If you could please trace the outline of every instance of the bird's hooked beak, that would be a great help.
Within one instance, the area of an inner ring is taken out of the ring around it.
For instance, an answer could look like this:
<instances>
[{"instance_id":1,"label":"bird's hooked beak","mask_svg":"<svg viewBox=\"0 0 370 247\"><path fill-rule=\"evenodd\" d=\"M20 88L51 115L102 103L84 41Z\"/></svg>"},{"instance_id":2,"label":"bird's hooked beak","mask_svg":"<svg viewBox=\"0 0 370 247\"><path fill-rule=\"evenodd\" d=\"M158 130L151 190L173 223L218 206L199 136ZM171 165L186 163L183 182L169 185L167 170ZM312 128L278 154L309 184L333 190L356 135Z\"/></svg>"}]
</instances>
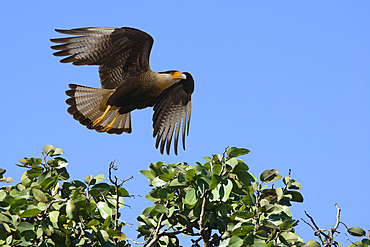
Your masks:
<instances>
[{"instance_id":1,"label":"bird's hooked beak","mask_svg":"<svg viewBox=\"0 0 370 247\"><path fill-rule=\"evenodd\" d=\"M173 73L172 76L174 79L184 79L185 80L186 79L186 75L180 72L177 71Z\"/></svg>"}]
</instances>

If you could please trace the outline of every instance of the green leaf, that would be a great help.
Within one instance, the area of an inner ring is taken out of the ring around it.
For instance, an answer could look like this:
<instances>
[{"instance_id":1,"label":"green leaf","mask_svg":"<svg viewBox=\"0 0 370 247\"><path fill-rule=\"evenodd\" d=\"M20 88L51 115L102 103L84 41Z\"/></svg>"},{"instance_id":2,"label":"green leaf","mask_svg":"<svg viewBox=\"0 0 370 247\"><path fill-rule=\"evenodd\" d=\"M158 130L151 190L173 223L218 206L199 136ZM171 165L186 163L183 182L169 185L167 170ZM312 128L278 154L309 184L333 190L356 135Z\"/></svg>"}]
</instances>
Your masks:
<instances>
[{"instance_id":1,"label":"green leaf","mask_svg":"<svg viewBox=\"0 0 370 247\"><path fill-rule=\"evenodd\" d=\"M97 203L97 206L99 210L100 214L101 215L103 219L105 219L109 216L112 216L112 210L113 209L109 208L108 203L100 201L102 202Z\"/></svg>"},{"instance_id":2,"label":"green leaf","mask_svg":"<svg viewBox=\"0 0 370 247\"><path fill-rule=\"evenodd\" d=\"M0 213L0 223L11 223L11 217L9 215L5 215L2 213Z\"/></svg>"},{"instance_id":3,"label":"green leaf","mask_svg":"<svg viewBox=\"0 0 370 247\"><path fill-rule=\"evenodd\" d=\"M228 246L231 247L239 247L243 245L243 239L242 239L237 236L232 236L229 241Z\"/></svg>"},{"instance_id":4,"label":"green leaf","mask_svg":"<svg viewBox=\"0 0 370 247\"><path fill-rule=\"evenodd\" d=\"M44 146L43 151L46 155L50 155L48 154L50 153L56 148L52 145L46 145L47 146Z\"/></svg>"},{"instance_id":5,"label":"green leaf","mask_svg":"<svg viewBox=\"0 0 370 247\"><path fill-rule=\"evenodd\" d=\"M300 190L301 188L301 184L298 182L291 182L289 187L287 187L291 190Z\"/></svg>"},{"instance_id":6,"label":"green leaf","mask_svg":"<svg viewBox=\"0 0 370 247\"><path fill-rule=\"evenodd\" d=\"M174 172L170 173L165 173L161 175L158 177L156 177L166 182L167 182L171 180L175 177L176 173Z\"/></svg>"},{"instance_id":7,"label":"green leaf","mask_svg":"<svg viewBox=\"0 0 370 247\"><path fill-rule=\"evenodd\" d=\"M84 246L85 244L85 239L83 238L79 239L74 239L72 242L72 246Z\"/></svg>"},{"instance_id":8,"label":"green leaf","mask_svg":"<svg viewBox=\"0 0 370 247\"><path fill-rule=\"evenodd\" d=\"M101 243L104 243L108 241L109 239L109 234L104 230L99 230L98 234L98 238Z\"/></svg>"},{"instance_id":9,"label":"green leaf","mask_svg":"<svg viewBox=\"0 0 370 247\"><path fill-rule=\"evenodd\" d=\"M137 231L144 236L149 236L151 233L150 229L149 231L150 228L148 226L144 225L139 225Z\"/></svg>"},{"instance_id":10,"label":"green leaf","mask_svg":"<svg viewBox=\"0 0 370 247\"><path fill-rule=\"evenodd\" d=\"M168 183L164 181L158 177L157 177L152 181L152 185L158 187L159 187L163 186L167 184Z\"/></svg>"},{"instance_id":11,"label":"green leaf","mask_svg":"<svg viewBox=\"0 0 370 247\"><path fill-rule=\"evenodd\" d=\"M211 198L208 200L212 202L216 201L220 201L222 197L223 198L225 194L224 187L220 184L218 184L215 189L214 188L211 192Z\"/></svg>"},{"instance_id":12,"label":"green leaf","mask_svg":"<svg viewBox=\"0 0 370 247\"><path fill-rule=\"evenodd\" d=\"M96 183L97 183L103 180L105 176L102 174L98 174L98 175L94 177L96 181Z\"/></svg>"},{"instance_id":13,"label":"green leaf","mask_svg":"<svg viewBox=\"0 0 370 247\"><path fill-rule=\"evenodd\" d=\"M306 242L305 246L308 247L320 247L321 245L317 242L313 240L310 240Z\"/></svg>"},{"instance_id":14,"label":"green leaf","mask_svg":"<svg viewBox=\"0 0 370 247\"><path fill-rule=\"evenodd\" d=\"M296 244L298 242L303 242L303 239L302 241L301 237L294 233L290 232L283 232L279 234L279 239L284 243L286 243L290 245Z\"/></svg>"},{"instance_id":15,"label":"green leaf","mask_svg":"<svg viewBox=\"0 0 370 247\"><path fill-rule=\"evenodd\" d=\"M154 171L152 169L148 168L147 170L141 170L140 172L145 176L151 181L156 177L156 175Z\"/></svg>"},{"instance_id":16,"label":"green leaf","mask_svg":"<svg viewBox=\"0 0 370 247\"><path fill-rule=\"evenodd\" d=\"M56 169L60 169L66 167L68 164L67 160L64 160L66 159L60 157L56 157L56 158L48 160L47 163L47 164Z\"/></svg>"},{"instance_id":17,"label":"green leaf","mask_svg":"<svg viewBox=\"0 0 370 247\"><path fill-rule=\"evenodd\" d=\"M39 176L44 170L44 168L40 166L36 166L38 167L35 167L27 171L27 177L30 178L34 178Z\"/></svg>"},{"instance_id":18,"label":"green leaf","mask_svg":"<svg viewBox=\"0 0 370 247\"><path fill-rule=\"evenodd\" d=\"M101 197L100 196L102 195L100 194L105 194L110 190L111 186L105 183L100 183L95 185L89 190L89 193L93 196Z\"/></svg>"},{"instance_id":19,"label":"green leaf","mask_svg":"<svg viewBox=\"0 0 370 247\"><path fill-rule=\"evenodd\" d=\"M170 182L170 186L173 187L186 187L187 185L187 184L186 180L182 180L184 179L177 177L179 178L176 178Z\"/></svg>"},{"instance_id":20,"label":"green leaf","mask_svg":"<svg viewBox=\"0 0 370 247\"><path fill-rule=\"evenodd\" d=\"M267 205L263 205L261 208L261 212L270 213L273 211L274 211L275 207L273 204L265 204Z\"/></svg>"},{"instance_id":21,"label":"green leaf","mask_svg":"<svg viewBox=\"0 0 370 247\"><path fill-rule=\"evenodd\" d=\"M352 235L353 236L358 237L362 237L366 235L366 233L362 228L356 227L350 227L352 228L348 229L348 233Z\"/></svg>"},{"instance_id":22,"label":"green leaf","mask_svg":"<svg viewBox=\"0 0 370 247\"><path fill-rule=\"evenodd\" d=\"M255 181L255 179L252 174L247 171L237 170L239 171L234 172L237 176L239 180L243 185L247 186L251 185L251 183Z\"/></svg>"},{"instance_id":23,"label":"green leaf","mask_svg":"<svg viewBox=\"0 0 370 247\"><path fill-rule=\"evenodd\" d=\"M273 169L269 169L271 170L265 170L260 176L260 180L263 182L272 182L280 179L281 177L281 175L279 175L277 170Z\"/></svg>"},{"instance_id":24,"label":"green leaf","mask_svg":"<svg viewBox=\"0 0 370 247\"><path fill-rule=\"evenodd\" d=\"M100 224L100 221L96 219L93 219L87 223L86 226L87 227L96 226Z\"/></svg>"},{"instance_id":25,"label":"green leaf","mask_svg":"<svg viewBox=\"0 0 370 247\"><path fill-rule=\"evenodd\" d=\"M0 168L0 175L2 175L7 171L5 169Z\"/></svg>"},{"instance_id":26,"label":"green leaf","mask_svg":"<svg viewBox=\"0 0 370 247\"><path fill-rule=\"evenodd\" d=\"M212 177L212 179L209 186L209 189L214 190L220 183L221 180L222 182L222 178L219 176L215 174Z\"/></svg>"},{"instance_id":27,"label":"green leaf","mask_svg":"<svg viewBox=\"0 0 370 247\"><path fill-rule=\"evenodd\" d=\"M227 155L230 157L235 157L247 154L250 152L248 149L242 148L230 147L227 151Z\"/></svg>"},{"instance_id":28,"label":"green leaf","mask_svg":"<svg viewBox=\"0 0 370 247\"><path fill-rule=\"evenodd\" d=\"M41 209L35 208L30 208L32 209L28 209L24 211L20 214L20 217L24 218L29 217L34 217L43 211L39 210Z\"/></svg>"},{"instance_id":29,"label":"green leaf","mask_svg":"<svg viewBox=\"0 0 370 247\"><path fill-rule=\"evenodd\" d=\"M58 182L58 177L56 176L52 176L54 177L48 177L43 180L40 184L40 186L44 187L45 190L49 190L50 188L54 187L57 182Z\"/></svg>"},{"instance_id":30,"label":"green leaf","mask_svg":"<svg viewBox=\"0 0 370 247\"><path fill-rule=\"evenodd\" d=\"M46 197L45 192L44 194L41 190L34 188L32 188L32 191L33 195L37 201L46 203L48 202L48 198Z\"/></svg>"},{"instance_id":31,"label":"green leaf","mask_svg":"<svg viewBox=\"0 0 370 247\"><path fill-rule=\"evenodd\" d=\"M111 229L107 230L107 232L111 238L116 238L123 241L126 240L126 237L121 231L117 230L116 230Z\"/></svg>"},{"instance_id":32,"label":"green leaf","mask_svg":"<svg viewBox=\"0 0 370 247\"><path fill-rule=\"evenodd\" d=\"M167 209L164 205L158 204L156 204L154 208L156 211L162 214L167 213L168 211L168 207Z\"/></svg>"},{"instance_id":33,"label":"green leaf","mask_svg":"<svg viewBox=\"0 0 370 247\"><path fill-rule=\"evenodd\" d=\"M226 185L224 182L223 185L225 192L224 196L221 200L224 202L226 202L228 200L233 187L233 184L230 179L224 180L226 181Z\"/></svg>"},{"instance_id":34,"label":"green leaf","mask_svg":"<svg viewBox=\"0 0 370 247\"><path fill-rule=\"evenodd\" d=\"M166 199L172 196L174 192L172 194L171 191L168 189L161 188L157 190L157 194L156 195L160 198Z\"/></svg>"},{"instance_id":35,"label":"green leaf","mask_svg":"<svg viewBox=\"0 0 370 247\"><path fill-rule=\"evenodd\" d=\"M274 229L278 227L277 226L269 220L263 220L262 223L263 226Z\"/></svg>"},{"instance_id":36,"label":"green leaf","mask_svg":"<svg viewBox=\"0 0 370 247\"><path fill-rule=\"evenodd\" d=\"M22 232L30 230L34 231L34 227L31 223L27 222L22 222L17 225L17 229L22 233Z\"/></svg>"},{"instance_id":37,"label":"green leaf","mask_svg":"<svg viewBox=\"0 0 370 247\"><path fill-rule=\"evenodd\" d=\"M363 246L366 247L370 246L370 239L362 239L362 241L361 241Z\"/></svg>"},{"instance_id":38,"label":"green leaf","mask_svg":"<svg viewBox=\"0 0 370 247\"><path fill-rule=\"evenodd\" d=\"M286 219L281 225L280 223L279 229L284 231L285 230L289 230L293 225L295 223L294 220L290 219Z\"/></svg>"},{"instance_id":39,"label":"green leaf","mask_svg":"<svg viewBox=\"0 0 370 247\"><path fill-rule=\"evenodd\" d=\"M186 204L189 204L187 205L191 206L196 204L198 200L198 196L196 190L194 188L190 188L187 192L185 196L185 200Z\"/></svg>"},{"instance_id":40,"label":"green leaf","mask_svg":"<svg viewBox=\"0 0 370 247\"><path fill-rule=\"evenodd\" d=\"M242 236L246 235L250 232L254 230L254 225L250 223L240 223L236 224L231 233L234 236Z\"/></svg>"},{"instance_id":41,"label":"green leaf","mask_svg":"<svg viewBox=\"0 0 370 247\"><path fill-rule=\"evenodd\" d=\"M51 156L61 155L64 154L63 150L59 148L55 148L53 154Z\"/></svg>"},{"instance_id":42,"label":"green leaf","mask_svg":"<svg viewBox=\"0 0 370 247\"><path fill-rule=\"evenodd\" d=\"M92 175L89 175L85 177L84 181L86 184L90 184L91 180L93 179Z\"/></svg>"},{"instance_id":43,"label":"green leaf","mask_svg":"<svg viewBox=\"0 0 370 247\"><path fill-rule=\"evenodd\" d=\"M58 211L53 211L49 213L49 217L51 222L57 223L58 221L59 216L60 212Z\"/></svg>"},{"instance_id":44,"label":"green leaf","mask_svg":"<svg viewBox=\"0 0 370 247\"><path fill-rule=\"evenodd\" d=\"M66 168L62 167L64 168L58 169L56 169L57 172L60 179L65 181L70 177L68 172L67 172Z\"/></svg>"},{"instance_id":45,"label":"green leaf","mask_svg":"<svg viewBox=\"0 0 370 247\"><path fill-rule=\"evenodd\" d=\"M206 189L208 189L208 184L204 179L200 178L201 179L197 179L195 182L196 187L202 197L204 194Z\"/></svg>"},{"instance_id":46,"label":"green leaf","mask_svg":"<svg viewBox=\"0 0 370 247\"><path fill-rule=\"evenodd\" d=\"M207 161L211 161L211 157L207 156L202 158L204 159L203 160Z\"/></svg>"},{"instance_id":47,"label":"green leaf","mask_svg":"<svg viewBox=\"0 0 370 247\"><path fill-rule=\"evenodd\" d=\"M233 172L235 173L239 171L242 171L247 172L249 169L249 167L244 163L245 162L239 159L236 159L238 162L236 166L234 167ZM256 179L252 174L251 175L254 179L253 181L257 180Z\"/></svg>"},{"instance_id":48,"label":"green leaf","mask_svg":"<svg viewBox=\"0 0 370 247\"><path fill-rule=\"evenodd\" d=\"M119 196L126 197L130 196L129 195L129 192L125 189L122 187L120 187L118 188Z\"/></svg>"},{"instance_id":49,"label":"green leaf","mask_svg":"<svg viewBox=\"0 0 370 247\"><path fill-rule=\"evenodd\" d=\"M280 201L283 195L283 191L281 187L277 187L275 190L277 197L277 201Z\"/></svg>"},{"instance_id":50,"label":"green leaf","mask_svg":"<svg viewBox=\"0 0 370 247\"><path fill-rule=\"evenodd\" d=\"M239 211L237 211L233 213L232 214L230 217L231 220L235 220L239 218L244 219L248 219L254 217L255 214L251 211L243 210Z\"/></svg>"},{"instance_id":51,"label":"green leaf","mask_svg":"<svg viewBox=\"0 0 370 247\"><path fill-rule=\"evenodd\" d=\"M299 193L301 192L295 191L287 191L286 190L285 195L291 195L292 197L291 201L299 202L303 202L304 201L303 196Z\"/></svg>"},{"instance_id":52,"label":"green leaf","mask_svg":"<svg viewBox=\"0 0 370 247\"><path fill-rule=\"evenodd\" d=\"M67 203L66 208L66 212L68 219L73 219L74 217L75 210L76 208L72 200L68 200Z\"/></svg>"},{"instance_id":53,"label":"green leaf","mask_svg":"<svg viewBox=\"0 0 370 247\"><path fill-rule=\"evenodd\" d=\"M283 178L283 182L286 186L289 182L290 180L290 177L287 177L287 176Z\"/></svg>"},{"instance_id":54,"label":"green leaf","mask_svg":"<svg viewBox=\"0 0 370 247\"><path fill-rule=\"evenodd\" d=\"M190 181L192 181L193 177L194 177L196 172L195 171L194 169L189 169L186 173L186 179Z\"/></svg>"},{"instance_id":55,"label":"green leaf","mask_svg":"<svg viewBox=\"0 0 370 247\"><path fill-rule=\"evenodd\" d=\"M112 221L112 217L110 216L108 216L104 221L104 222L100 227L100 229L103 229L108 230L110 225L111 225Z\"/></svg>"}]
</instances>

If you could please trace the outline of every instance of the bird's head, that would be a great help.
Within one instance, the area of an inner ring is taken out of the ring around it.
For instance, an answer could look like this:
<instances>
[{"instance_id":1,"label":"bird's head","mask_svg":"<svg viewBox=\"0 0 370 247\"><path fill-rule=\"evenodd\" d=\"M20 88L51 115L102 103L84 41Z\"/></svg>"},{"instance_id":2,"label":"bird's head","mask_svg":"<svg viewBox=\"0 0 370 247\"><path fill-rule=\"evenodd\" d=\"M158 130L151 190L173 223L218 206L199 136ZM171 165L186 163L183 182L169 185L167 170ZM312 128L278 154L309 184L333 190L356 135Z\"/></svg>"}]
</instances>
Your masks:
<instances>
[{"instance_id":1,"label":"bird's head","mask_svg":"<svg viewBox=\"0 0 370 247\"><path fill-rule=\"evenodd\" d=\"M186 79L186 75L185 74L175 70L169 70L171 71L160 72L158 73L160 80L159 79L159 84L158 86L163 90L168 87L177 82L183 79L184 80Z\"/></svg>"}]
</instances>

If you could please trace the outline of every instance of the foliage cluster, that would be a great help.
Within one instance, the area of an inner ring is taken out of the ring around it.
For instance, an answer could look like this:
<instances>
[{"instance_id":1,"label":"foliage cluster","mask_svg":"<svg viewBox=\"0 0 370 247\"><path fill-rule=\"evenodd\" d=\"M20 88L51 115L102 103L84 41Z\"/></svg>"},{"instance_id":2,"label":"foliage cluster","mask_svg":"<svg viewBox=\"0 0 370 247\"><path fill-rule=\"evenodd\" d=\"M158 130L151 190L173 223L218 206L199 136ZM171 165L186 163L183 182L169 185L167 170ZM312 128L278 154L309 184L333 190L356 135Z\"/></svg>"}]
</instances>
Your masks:
<instances>
[{"instance_id":1,"label":"foliage cluster","mask_svg":"<svg viewBox=\"0 0 370 247\"><path fill-rule=\"evenodd\" d=\"M300 236L296 234L293 227L298 223L292 217L289 207L292 202L303 202L303 197L299 192L301 185L289 176L282 178L275 169L264 171L260 176L260 183L256 177L248 171L248 166L240 159L235 157L249 153L249 150L240 148L230 148L222 154L204 158L207 162L203 165L199 163L195 166L190 166L185 163L166 165L160 162L151 164L147 170L140 171L149 179L149 185L155 186L146 198L154 202L153 206L145 209L139 218L140 224L138 230L147 241L147 246L152 246L156 242L161 246L178 246L179 239L175 236L180 233L196 237L193 241L194 247L200 241L204 241L204 246L287 246L298 245L304 242ZM284 187L268 186L268 183L283 179Z\"/></svg>"},{"instance_id":2,"label":"foliage cluster","mask_svg":"<svg viewBox=\"0 0 370 247\"><path fill-rule=\"evenodd\" d=\"M144 246L180 246L180 234L191 237L192 246L287 246L341 246L333 239L339 224L346 225L339 221L339 207L337 218L337 225L329 230L319 228L314 222L313 218L307 214L313 224L305 222L311 226L320 243L312 240L305 243L293 228L299 223L293 218L290 208L292 202L303 203L303 198L300 193L301 185L291 177L290 170L284 178L274 169L266 170L259 175L259 180L249 171L249 167L239 156L250 153L246 148L227 148L223 154L204 157L205 164L197 163L194 167L185 163L167 164L160 162L150 164L149 168L140 172L148 178L151 189L146 198L153 202L153 206L146 208L138 218L139 224L138 228L139 236L145 239ZM0 246L131 246L122 231L125 224L121 217L119 210L123 208L123 197L130 197L129 193L121 186L126 180L118 183L116 177L110 173L117 168L110 164L108 178L101 174L94 177L90 175L83 181L75 180L69 181L69 175L66 168L68 162L62 157L63 151L50 145L45 145L41 158L23 158L18 165L26 169L19 184L0 187ZM360 228L353 227L346 230L350 235L364 238L348 246L370 246L370 235ZM5 169L0 169L0 182L11 182L12 178L4 178ZM110 183L105 183L102 179L108 179Z\"/></svg>"},{"instance_id":3,"label":"foliage cluster","mask_svg":"<svg viewBox=\"0 0 370 247\"><path fill-rule=\"evenodd\" d=\"M121 231L124 223L118 223L114 220L117 214L116 205L116 199L120 198L119 208L123 206L122 197L129 196L128 192L120 186L117 194L115 186L100 182L105 178L102 174L95 176L87 176L84 182L76 180L67 182L69 175L66 169L67 161L59 156L64 153L60 148L54 148L51 144L43 148L42 158L23 158L18 166L28 169L21 177L21 182L14 186L2 187L0 191L0 246L7 246L86 246L116 246L116 242L125 247L125 237Z\"/></svg>"}]
</instances>

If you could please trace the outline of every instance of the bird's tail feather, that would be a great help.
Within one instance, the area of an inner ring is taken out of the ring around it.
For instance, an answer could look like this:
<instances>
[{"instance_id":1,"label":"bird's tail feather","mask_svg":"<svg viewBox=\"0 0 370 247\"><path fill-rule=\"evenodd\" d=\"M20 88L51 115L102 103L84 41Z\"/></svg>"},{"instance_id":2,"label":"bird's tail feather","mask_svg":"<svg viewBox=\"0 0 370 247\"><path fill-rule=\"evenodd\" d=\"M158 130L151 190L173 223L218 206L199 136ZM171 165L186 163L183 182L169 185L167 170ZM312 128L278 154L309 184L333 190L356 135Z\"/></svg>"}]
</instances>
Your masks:
<instances>
[{"instance_id":1,"label":"bird's tail feather","mask_svg":"<svg viewBox=\"0 0 370 247\"><path fill-rule=\"evenodd\" d=\"M111 109L106 115L103 121L100 125L93 126L93 122L99 117L103 114L107 106L106 103L111 94L115 91L114 90L108 89L102 89L87 87L73 84L69 84L70 90L66 91L67 96L71 96L65 101L70 106L67 111L77 120L84 125L89 129L94 129L100 133L103 127L111 122L118 113L119 108L113 106ZM114 134L120 134L124 132L131 133L131 113L119 115L112 127L107 133Z\"/></svg>"}]
</instances>

